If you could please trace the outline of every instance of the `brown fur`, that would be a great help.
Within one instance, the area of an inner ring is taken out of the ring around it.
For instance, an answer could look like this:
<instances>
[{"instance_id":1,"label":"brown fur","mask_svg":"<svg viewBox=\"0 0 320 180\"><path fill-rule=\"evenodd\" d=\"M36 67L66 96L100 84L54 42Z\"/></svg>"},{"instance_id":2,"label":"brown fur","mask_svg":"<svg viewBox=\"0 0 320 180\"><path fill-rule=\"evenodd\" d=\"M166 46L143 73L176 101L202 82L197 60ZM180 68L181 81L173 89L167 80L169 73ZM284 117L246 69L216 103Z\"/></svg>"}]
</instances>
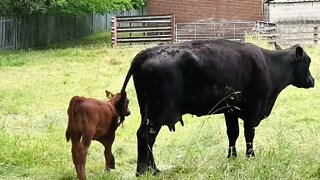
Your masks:
<instances>
[{"instance_id":1,"label":"brown fur","mask_svg":"<svg viewBox=\"0 0 320 180\"><path fill-rule=\"evenodd\" d=\"M75 96L71 99L67 113L69 118L68 125L66 132L66 139L68 142L71 138L72 145L72 149L71 149L73 161L76 169L77 175L80 180L86 180L85 169L86 158L88 151L88 149L92 140L96 140L103 144L105 148L105 152L104 152L106 163L104 168L108 171L115 168L115 164L114 157L111 151L112 145L115 138L115 132L118 126L118 119L121 110L127 117L130 113L128 109L128 100L126 100L126 105L121 109L117 108L122 95L119 94L113 95L111 93L112 97L109 101L102 101L91 98L87 98L83 97ZM108 98L110 92L106 91Z\"/></svg>"}]
</instances>

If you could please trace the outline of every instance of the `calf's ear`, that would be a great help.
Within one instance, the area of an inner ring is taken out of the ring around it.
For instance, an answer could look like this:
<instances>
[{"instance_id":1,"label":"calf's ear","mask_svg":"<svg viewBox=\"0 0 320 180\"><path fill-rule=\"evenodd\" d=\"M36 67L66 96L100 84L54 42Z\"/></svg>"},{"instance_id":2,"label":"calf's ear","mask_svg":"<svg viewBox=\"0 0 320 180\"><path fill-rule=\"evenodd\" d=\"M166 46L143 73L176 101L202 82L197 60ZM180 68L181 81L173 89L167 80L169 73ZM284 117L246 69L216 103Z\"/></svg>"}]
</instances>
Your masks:
<instances>
[{"instance_id":1,"label":"calf's ear","mask_svg":"<svg viewBox=\"0 0 320 180\"><path fill-rule=\"evenodd\" d=\"M297 48L296 46L296 50L295 54L298 60L301 60L303 54L303 50L299 45Z\"/></svg>"},{"instance_id":2,"label":"calf's ear","mask_svg":"<svg viewBox=\"0 0 320 180\"><path fill-rule=\"evenodd\" d=\"M114 95L110 92L107 90L105 90L106 96L108 99L111 99Z\"/></svg>"}]
</instances>

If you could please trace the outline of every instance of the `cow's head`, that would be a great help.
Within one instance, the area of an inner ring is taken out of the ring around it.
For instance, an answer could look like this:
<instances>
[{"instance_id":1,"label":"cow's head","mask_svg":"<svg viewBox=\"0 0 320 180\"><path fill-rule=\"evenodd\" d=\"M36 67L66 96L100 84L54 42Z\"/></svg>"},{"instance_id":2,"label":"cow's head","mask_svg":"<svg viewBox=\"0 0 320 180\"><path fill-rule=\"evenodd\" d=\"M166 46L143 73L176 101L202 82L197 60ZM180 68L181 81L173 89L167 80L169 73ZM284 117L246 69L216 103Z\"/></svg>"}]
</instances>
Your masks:
<instances>
[{"instance_id":1,"label":"cow's head","mask_svg":"<svg viewBox=\"0 0 320 180\"><path fill-rule=\"evenodd\" d=\"M315 83L314 79L311 74L309 70L310 62L311 64L311 59L304 51L299 45L295 45L297 46L291 47L292 51L294 51L295 55L295 63L294 67L295 66L293 74L293 78L292 85L293 85L299 88L309 88L314 87Z\"/></svg>"},{"instance_id":2,"label":"cow's head","mask_svg":"<svg viewBox=\"0 0 320 180\"><path fill-rule=\"evenodd\" d=\"M123 123L124 119L125 116L129 116L131 113L128 106L129 104L129 100L128 100L125 92L118 93L115 95L110 92L107 90L105 90L106 96L108 98L112 101L115 101L115 105L117 110L118 111L120 120L119 121L119 125Z\"/></svg>"}]
</instances>

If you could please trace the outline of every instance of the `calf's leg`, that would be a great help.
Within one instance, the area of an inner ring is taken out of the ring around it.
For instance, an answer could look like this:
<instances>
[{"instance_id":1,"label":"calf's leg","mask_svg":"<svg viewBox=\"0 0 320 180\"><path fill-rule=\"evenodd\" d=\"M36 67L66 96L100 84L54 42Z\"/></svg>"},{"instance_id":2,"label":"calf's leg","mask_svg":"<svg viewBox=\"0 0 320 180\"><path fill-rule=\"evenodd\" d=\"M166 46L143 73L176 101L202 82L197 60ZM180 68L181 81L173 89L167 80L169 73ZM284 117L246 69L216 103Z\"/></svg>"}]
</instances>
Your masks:
<instances>
[{"instance_id":1,"label":"calf's leg","mask_svg":"<svg viewBox=\"0 0 320 180\"><path fill-rule=\"evenodd\" d=\"M78 178L81 180L86 180L86 174L85 169L86 159L88 151L88 149L90 145L92 138L92 136L87 135L83 135L81 141L78 145L76 151L77 151L76 156L77 154L78 173Z\"/></svg>"},{"instance_id":2,"label":"calf's leg","mask_svg":"<svg viewBox=\"0 0 320 180\"><path fill-rule=\"evenodd\" d=\"M82 151L82 147L83 148L81 143L80 142L80 136L75 136L71 138L72 146L72 148L71 149L73 162L76 170L77 176L79 179L80 175L80 163L81 165L80 152Z\"/></svg>"},{"instance_id":3,"label":"calf's leg","mask_svg":"<svg viewBox=\"0 0 320 180\"><path fill-rule=\"evenodd\" d=\"M115 162L114 157L112 153L112 145L114 141L115 137L115 134L112 134L110 138L109 136L108 138L103 140L101 143L104 145L105 149L104 153L105 157L105 169L106 171L110 171L110 169L115 169Z\"/></svg>"}]
</instances>

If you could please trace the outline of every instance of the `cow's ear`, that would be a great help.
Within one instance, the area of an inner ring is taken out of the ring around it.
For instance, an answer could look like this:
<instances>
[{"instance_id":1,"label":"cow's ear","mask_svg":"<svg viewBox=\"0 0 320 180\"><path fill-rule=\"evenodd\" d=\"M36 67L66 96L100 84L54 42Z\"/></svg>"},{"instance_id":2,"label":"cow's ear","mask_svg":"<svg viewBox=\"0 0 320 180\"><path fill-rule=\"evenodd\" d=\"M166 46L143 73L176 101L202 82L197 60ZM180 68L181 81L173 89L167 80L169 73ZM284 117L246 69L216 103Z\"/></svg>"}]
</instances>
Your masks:
<instances>
[{"instance_id":1,"label":"cow's ear","mask_svg":"<svg viewBox=\"0 0 320 180\"><path fill-rule=\"evenodd\" d=\"M106 96L108 99L111 99L114 95L110 92L107 90L105 90Z\"/></svg>"},{"instance_id":2,"label":"cow's ear","mask_svg":"<svg viewBox=\"0 0 320 180\"><path fill-rule=\"evenodd\" d=\"M278 50L282 50L282 48L275 42L274 41L275 49Z\"/></svg>"},{"instance_id":3,"label":"cow's ear","mask_svg":"<svg viewBox=\"0 0 320 180\"><path fill-rule=\"evenodd\" d=\"M297 49L296 50L295 54L298 60L300 60L302 57L303 53L303 49L299 46L295 48Z\"/></svg>"}]
</instances>

